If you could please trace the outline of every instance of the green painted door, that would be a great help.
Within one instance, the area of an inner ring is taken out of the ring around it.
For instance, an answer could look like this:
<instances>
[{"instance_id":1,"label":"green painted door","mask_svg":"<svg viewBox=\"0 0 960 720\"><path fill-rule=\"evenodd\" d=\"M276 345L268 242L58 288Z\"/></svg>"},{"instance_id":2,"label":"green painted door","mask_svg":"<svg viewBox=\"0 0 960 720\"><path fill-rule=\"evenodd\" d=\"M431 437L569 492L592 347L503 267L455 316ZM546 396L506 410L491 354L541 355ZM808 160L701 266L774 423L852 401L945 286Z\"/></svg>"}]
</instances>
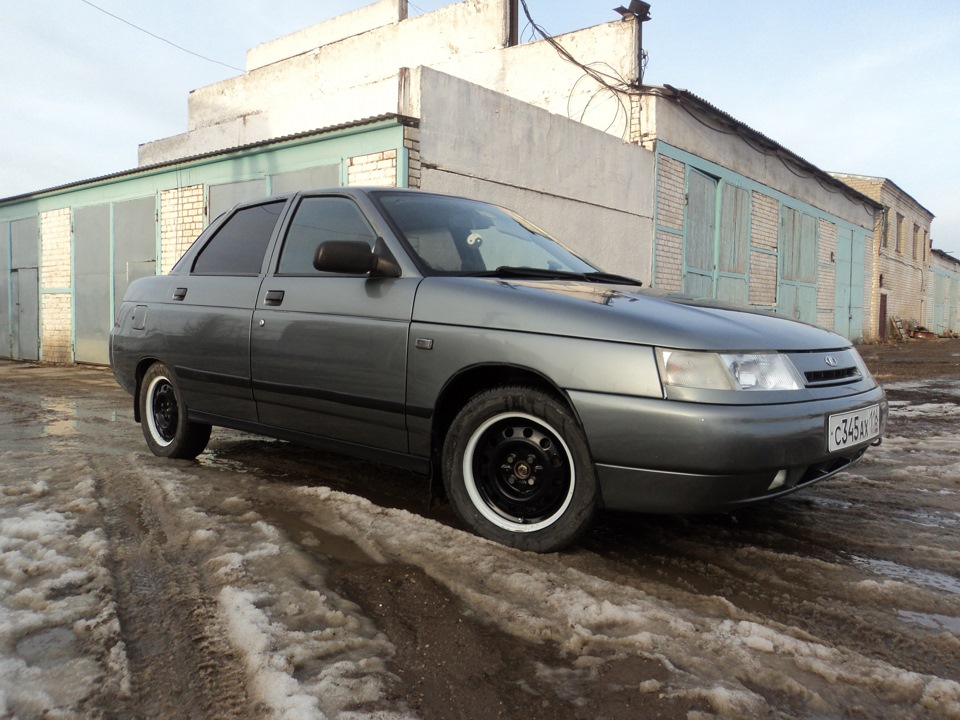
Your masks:
<instances>
[{"instance_id":1,"label":"green painted door","mask_svg":"<svg viewBox=\"0 0 960 720\"><path fill-rule=\"evenodd\" d=\"M686 232L684 247L684 292L695 297L716 298L735 303L746 304L748 300L747 275L749 251L750 205L750 193L742 188L728 184L692 169L688 177L687 191Z\"/></svg>"},{"instance_id":2,"label":"green painted door","mask_svg":"<svg viewBox=\"0 0 960 720\"><path fill-rule=\"evenodd\" d=\"M856 342L862 341L863 332L865 283L865 235L848 228L839 228L836 255L836 277L834 319L834 331Z\"/></svg>"},{"instance_id":3,"label":"green painted door","mask_svg":"<svg viewBox=\"0 0 960 720\"><path fill-rule=\"evenodd\" d=\"M714 285L716 236L717 196L718 180L695 170L690 170L687 181L686 233L684 247L684 265L683 292L697 298L714 298Z\"/></svg>"},{"instance_id":4,"label":"green painted door","mask_svg":"<svg viewBox=\"0 0 960 720\"><path fill-rule=\"evenodd\" d=\"M778 241L780 252L780 271L778 287L778 304L777 309L780 314L815 324L817 313L817 223L815 218L792 208L781 206Z\"/></svg>"},{"instance_id":5,"label":"green painted door","mask_svg":"<svg viewBox=\"0 0 960 720\"><path fill-rule=\"evenodd\" d=\"M742 188L725 184L722 187L717 259L716 297L727 302L746 304L748 300L748 285L747 276L749 252L749 236L751 212L751 202L750 193Z\"/></svg>"}]
</instances>

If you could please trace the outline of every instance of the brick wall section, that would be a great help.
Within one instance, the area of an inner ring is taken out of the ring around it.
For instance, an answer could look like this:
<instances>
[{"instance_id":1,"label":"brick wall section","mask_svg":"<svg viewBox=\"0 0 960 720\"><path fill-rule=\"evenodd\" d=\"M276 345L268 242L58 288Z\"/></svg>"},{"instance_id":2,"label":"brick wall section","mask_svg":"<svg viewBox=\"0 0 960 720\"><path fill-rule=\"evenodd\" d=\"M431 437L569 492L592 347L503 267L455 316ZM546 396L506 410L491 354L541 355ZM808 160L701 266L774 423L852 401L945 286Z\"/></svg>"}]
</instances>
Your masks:
<instances>
[{"instance_id":1,"label":"brick wall section","mask_svg":"<svg viewBox=\"0 0 960 720\"><path fill-rule=\"evenodd\" d=\"M167 273L180 258L204 228L204 189L203 184L161 191L160 206L161 263L161 274Z\"/></svg>"},{"instance_id":2,"label":"brick wall section","mask_svg":"<svg viewBox=\"0 0 960 720\"><path fill-rule=\"evenodd\" d=\"M632 94L630 97L630 120L628 142L639 144L643 141L642 134L642 124L641 120L642 106L640 95Z\"/></svg>"},{"instance_id":3,"label":"brick wall section","mask_svg":"<svg viewBox=\"0 0 960 720\"><path fill-rule=\"evenodd\" d=\"M40 218L41 226L41 288L72 288L71 227L71 212L69 207L42 213Z\"/></svg>"},{"instance_id":4,"label":"brick wall section","mask_svg":"<svg viewBox=\"0 0 960 720\"><path fill-rule=\"evenodd\" d=\"M68 293L46 293L41 296L42 334L42 361L53 363L73 363L72 328L72 295Z\"/></svg>"},{"instance_id":5,"label":"brick wall section","mask_svg":"<svg viewBox=\"0 0 960 720\"><path fill-rule=\"evenodd\" d=\"M657 224L659 228L667 228L680 232L684 230L685 178L686 164L674 159L660 154L657 167L658 178L657 191ZM656 274L654 284L657 288L669 291L681 291L682 285L683 236L658 229L656 235L655 260Z\"/></svg>"},{"instance_id":6,"label":"brick wall section","mask_svg":"<svg viewBox=\"0 0 960 720\"><path fill-rule=\"evenodd\" d=\"M406 126L404 129L404 147L407 149L409 158L408 163L408 186L412 188L420 188L421 172L420 139L420 133L419 128Z\"/></svg>"},{"instance_id":7,"label":"brick wall section","mask_svg":"<svg viewBox=\"0 0 960 720\"><path fill-rule=\"evenodd\" d=\"M682 236L664 231L657 231L656 246L656 287L663 290L677 292L682 291Z\"/></svg>"},{"instance_id":8,"label":"brick wall section","mask_svg":"<svg viewBox=\"0 0 960 720\"><path fill-rule=\"evenodd\" d=\"M749 300L750 304L772 308L777 304L778 256L774 254L778 248L779 201L755 190L752 194L750 273Z\"/></svg>"},{"instance_id":9,"label":"brick wall section","mask_svg":"<svg viewBox=\"0 0 960 720\"><path fill-rule=\"evenodd\" d=\"M838 233L836 224L821 218L819 222L818 263L818 324L828 329L833 329L835 325L836 276L835 255L837 249Z\"/></svg>"},{"instance_id":10,"label":"brick wall section","mask_svg":"<svg viewBox=\"0 0 960 720\"><path fill-rule=\"evenodd\" d=\"M682 231L684 226L685 190L685 164L661 154L658 158L658 177L657 222L658 226Z\"/></svg>"},{"instance_id":11,"label":"brick wall section","mask_svg":"<svg viewBox=\"0 0 960 720\"><path fill-rule=\"evenodd\" d=\"M752 194L751 239L751 246L772 251L778 251L779 206L779 202L775 199L759 192L755 191Z\"/></svg>"},{"instance_id":12,"label":"brick wall section","mask_svg":"<svg viewBox=\"0 0 960 720\"><path fill-rule=\"evenodd\" d=\"M749 301L751 305L774 307L777 301L777 277L778 255L753 250L750 254L750 268Z\"/></svg>"},{"instance_id":13,"label":"brick wall section","mask_svg":"<svg viewBox=\"0 0 960 720\"><path fill-rule=\"evenodd\" d=\"M49 289L66 289L72 287L71 215L69 207L42 213L40 217L41 229L41 291ZM68 363L73 361L72 332L72 296L70 292L60 293L42 293L40 303L42 361Z\"/></svg>"},{"instance_id":14,"label":"brick wall section","mask_svg":"<svg viewBox=\"0 0 960 720\"><path fill-rule=\"evenodd\" d=\"M348 186L385 186L389 187L396 186L397 172L397 151L394 149L350 158L348 162Z\"/></svg>"}]
</instances>

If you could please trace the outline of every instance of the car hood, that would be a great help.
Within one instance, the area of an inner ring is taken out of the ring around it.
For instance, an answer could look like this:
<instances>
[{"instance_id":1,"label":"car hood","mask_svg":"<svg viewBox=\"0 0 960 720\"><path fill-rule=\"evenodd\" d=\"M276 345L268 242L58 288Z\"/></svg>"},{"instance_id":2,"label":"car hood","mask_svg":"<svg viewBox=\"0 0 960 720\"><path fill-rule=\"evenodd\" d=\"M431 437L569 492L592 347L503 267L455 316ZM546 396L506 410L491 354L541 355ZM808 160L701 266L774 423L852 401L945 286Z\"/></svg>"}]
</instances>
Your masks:
<instances>
[{"instance_id":1,"label":"car hood","mask_svg":"<svg viewBox=\"0 0 960 720\"><path fill-rule=\"evenodd\" d=\"M849 340L818 327L758 310L708 301L699 301L651 290L589 282L436 276L424 278L418 289L413 315L413 322L441 324L581 337L593 339L685 349L740 351L774 350L788 351L835 350L851 346Z\"/></svg>"}]
</instances>

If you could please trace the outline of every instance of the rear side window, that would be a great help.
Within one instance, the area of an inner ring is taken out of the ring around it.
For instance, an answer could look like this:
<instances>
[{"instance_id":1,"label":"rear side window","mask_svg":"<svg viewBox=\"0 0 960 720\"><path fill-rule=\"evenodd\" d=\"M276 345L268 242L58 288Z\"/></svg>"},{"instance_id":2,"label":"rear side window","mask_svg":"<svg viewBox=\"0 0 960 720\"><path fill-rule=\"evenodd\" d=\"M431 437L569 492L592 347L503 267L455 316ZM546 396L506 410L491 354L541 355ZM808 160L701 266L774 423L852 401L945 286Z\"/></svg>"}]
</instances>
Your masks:
<instances>
[{"instance_id":1,"label":"rear side window","mask_svg":"<svg viewBox=\"0 0 960 720\"><path fill-rule=\"evenodd\" d=\"M266 249L286 201L278 201L241 209L228 219L201 251L193 265L193 274L232 275L258 275L261 269Z\"/></svg>"},{"instance_id":2,"label":"rear side window","mask_svg":"<svg viewBox=\"0 0 960 720\"><path fill-rule=\"evenodd\" d=\"M365 242L373 248L377 235L358 206L350 199L342 197L308 197L301 201L288 228L277 270L278 274L303 275L314 275L321 274L312 266L319 244L332 240Z\"/></svg>"}]
</instances>

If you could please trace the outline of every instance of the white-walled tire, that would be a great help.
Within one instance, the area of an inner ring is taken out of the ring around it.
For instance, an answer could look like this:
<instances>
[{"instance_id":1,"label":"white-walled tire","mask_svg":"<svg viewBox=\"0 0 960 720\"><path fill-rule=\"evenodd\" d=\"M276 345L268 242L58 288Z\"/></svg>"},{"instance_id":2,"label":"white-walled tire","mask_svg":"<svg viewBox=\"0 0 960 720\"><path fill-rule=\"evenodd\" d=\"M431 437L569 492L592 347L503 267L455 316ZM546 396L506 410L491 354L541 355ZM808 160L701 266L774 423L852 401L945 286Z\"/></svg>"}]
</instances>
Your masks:
<instances>
[{"instance_id":1,"label":"white-walled tire","mask_svg":"<svg viewBox=\"0 0 960 720\"><path fill-rule=\"evenodd\" d=\"M155 456L184 459L193 459L205 449L211 433L211 426L192 422L187 419L187 410L173 374L164 364L157 362L150 366L142 380L138 399L142 430L148 446Z\"/></svg>"},{"instance_id":2,"label":"white-walled tire","mask_svg":"<svg viewBox=\"0 0 960 720\"><path fill-rule=\"evenodd\" d=\"M445 489L453 507L465 525L481 536L520 549L541 552L556 551L572 543L590 525L597 503L597 479L584 434L570 410L548 394L528 387L501 387L475 395L460 411L451 426L444 443L442 460Z\"/></svg>"}]
</instances>

